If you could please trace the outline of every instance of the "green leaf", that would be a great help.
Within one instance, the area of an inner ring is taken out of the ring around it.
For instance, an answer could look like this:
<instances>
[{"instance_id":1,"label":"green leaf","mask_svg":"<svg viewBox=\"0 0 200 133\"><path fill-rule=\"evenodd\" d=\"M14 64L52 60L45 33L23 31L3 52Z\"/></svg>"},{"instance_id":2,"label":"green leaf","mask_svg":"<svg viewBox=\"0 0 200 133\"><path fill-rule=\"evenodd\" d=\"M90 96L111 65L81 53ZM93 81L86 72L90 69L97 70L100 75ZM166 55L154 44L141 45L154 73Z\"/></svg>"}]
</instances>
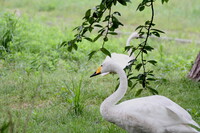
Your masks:
<instances>
[{"instance_id":1,"label":"green leaf","mask_svg":"<svg viewBox=\"0 0 200 133\"><path fill-rule=\"evenodd\" d=\"M96 36L93 40L93 42L94 42L99 39L102 35L103 34L100 34Z\"/></svg>"},{"instance_id":2,"label":"green leaf","mask_svg":"<svg viewBox=\"0 0 200 133\"><path fill-rule=\"evenodd\" d=\"M109 21L110 17L110 15L107 15L103 21L104 22Z\"/></svg>"},{"instance_id":3,"label":"green leaf","mask_svg":"<svg viewBox=\"0 0 200 133\"><path fill-rule=\"evenodd\" d=\"M60 45L59 47L62 47L67 45L67 42L65 41L63 41Z\"/></svg>"},{"instance_id":4,"label":"green leaf","mask_svg":"<svg viewBox=\"0 0 200 133\"><path fill-rule=\"evenodd\" d=\"M145 6L140 6L139 9L139 11L143 11L145 8Z\"/></svg>"},{"instance_id":5,"label":"green leaf","mask_svg":"<svg viewBox=\"0 0 200 133\"><path fill-rule=\"evenodd\" d=\"M69 52L71 52L73 47L74 44L75 46L75 42L73 41L69 41L68 44L68 48L67 48Z\"/></svg>"},{"instance_id":6,"label":"green leaf","mask_svg":"<svg viewBox=\"0 0 200 133\"><path fill-rule=\"evenodd\" d=\"M120 22L119 21L115 16L112 16L112 23L113 23L111 28L109 29L112 31L113 31L119 27L121 25L122 26L124 25Z\"/></svg>"},{"instance_id":7,"label":"green leaf","mask_svg":"<svg viewBox=\"0 0 200 133\"><path fill-rule=\"evenodd\" d=\"M95 24L94 27L97 27L102 28L103 26L99 24Z\"/></svg>"},{"instance_id":8,"label":"green leaf","mask_svg":"<svg viewBox=\"0 0 200 133\"><path fill-rule=\"evenodd\" d=\"M127 5L126 1L124 0L117 0L119 3L125 6Z\"/></svg>"},{"instance_id":9,"label":"green leaf","mask_svg":"<svg viewBox=\"0 0 200 133\"><path fill-rule=\"evenodd\" d=\"M87 23L89 22L83 22L82 25L82 27L89 24Z\"/></svg>"},{"instance_id":10,"label":"green leaf","mask_svg":"<svg viewBox=\"0 0 200 133\"><path fill-rule=\"evenodd\" d=\"M148 62L155 66L157 62L158 61L153 60L149 60L146 62Z\"/></svg>"},{"instance_id":11,"label":"green leaf","mask_svg":"<svg viewBox=\"0 0 200 133\"><path fill-rule=\"evenodd\" d=\"M92 16L92 17L97 18L98 18L98 16L96 12L94 12Z\"/></svg>"},{"instance_id":12,"label":"green leaf","mask_svg":"<svg viewBox=\"0 0 200 133\"><path fill-rule=\"evenodd\" d=\"M99 7L100 7L100 10L104 10L106 7L104 2L102 1Z\"/></svg>"},{"instance_id":13,"label":"green leaf","mask_svg":"<svg viewBox=\"0 0 200 133\"><path fill-rule=\"evenodd\" d=\"M143 9L144 11L145 5L143 2L139 4L136 10L142 11Z\"/></svg>"},{"instance_id":14,"label":"green leaf","mask_svg":"<svg viewBox=\"0 0 200 133\"><path fill-rule=\"evenodd\" d=\"M138 64L137 64L135 68L135 69L139 71L142 66L142 63Z\"/></svg>"},{"instance_id":15,"label":"green leaf","mask_svg":"<svg viewBox=\"0 0 200 133\"><path fill-rule=\"evenodd\" d=\"M95 21L94 17L90 17L89 19L88 17L88 22L91 24L93 24Z\"/></svg>"},{"instance_id":16,"label":"green leaf","mask_svg":"<svg viewBox=\"0 0 200 133\"><path fill-rule=\"evenodd\" d=\"M131 50L131 54L129 55L132 55L137 49L138 48L132 47Z\"/></svg>"},{"instance_id":17,"label":"green leaf","mask_svg":"<svg viewBox=\"0 0 200 133\"><path fill-rule=\"evenodd\" d=\"M105 3L107 8L110 9L111 9L113 1L114 0L110 1L112 0L106 0L106 2Z\"/></svg>"},{"instance_id":18,"label":"green leaf","mask_svg":"<svg viewBox=\"0 0 200 133\"><path fill-rule=\"evenodd\" d=\"M146 88L146 84L147 84L145 76L144 79L141 81L143 89L144 88Z\"/></svg>"},{"instance_id":19,"label":"green leaf","mask_svg":"<svg viewBox=\"0 0 200 133\"><path fill-rule=\"evenodd\" d=\"M160 33L164 33L166 32L156 29L152 29L150 30L155 31Z\"/></svg>"},{"instance_id":20,"label":"green leaf","mask_svg":"<svg viewBox=\"0 0 200 133\"><path fill-rule=\"evenodd\" d=\"M145 80L146 76L147 75L142 74L138 74L137 79L139 80L143 80L141 81Z\"/></svg>"},{"instance_id":21,"label":"green leaf","mask_svg":"<svg viewBox=\"0 0 200 133\"><path fill-rule=\"evenodd\" d=\"M160 37L160 34L157 32L151 32L152 34L158 37Z\"/></svg>"},{"instance_id":22,"label":"green leaf","mask_svg":"<svg viewBox=\"0 0 200 133\"><path fill-rule=\"evenodd\" d=\"M148 73L148 75L154 77L154 74Z\"/></svg>"},{"instance_id":23,"label":"green leaf","mask_svg":"<svg viewBox=\"0 0 200 133\"><path fill-rule=\"evenodd\" d=\"M81 26L76 26L78 27L75 27L72 31L78 30L80 27Z\"/></svg>"},{"instance_id":24,"label":"green leaf","mask_svg":"<svg viewBox=\"0 0 200 133\"><path fill-rule=\"evenodd\" d=\"M111 53L105 48L101 48L100 50L106 55L110 56L111 58Z\"/></svg>"},{"instance_id":25,"label":"green leaf","mask_svg":"<svg viewBox=\"0 0 200 133\"><path fill-rule=\"evenodd\" d=\"M153 72L153 70L148 71L148 74L152 74Z\"/></svg>"},{"instance_id":26,"label":"green leaf","mask_svg":"<svg viewBox=\"0 0 200 133\"><path fill-rule=\"evenodd\" d=\"M150 23L152 22L150 21L149 20L145 22L146 27L147 26L152 25L150 26L155 26L155 24L154 23Z\"/></svg>"},{"instance_id":27,"label":"green leaf","mask_svg":"<svg viewBox=\"0 0 200 133\"><path fill-rule=\"evenodd\" d=\"M154 48L148 45L146 45L143 49L148 51L152 51Z\"/></svg>"},{"instance_id":28,"label":"green leaf","mask_svg":"<svg viewBox=\"0 0 200 133\"><path fill-rule=\"evenodd\" d=\"M136 83L132 85L131 90L137 85L137 81Z\"/></svg>"},{"instance_id":29,"label":"green leaf","mask_svg":"<svg viewBox=\"0 0 200 133\"><path fill-rule=\"evenodd\" d=\"M134 30L136 30L141 29L145 27L146 26L140 25Z\"/></svg>"},{"instance_id":30,"label":"green leaf","mask_svg":"<svg viewBox=\"0 0 200 133\"><path fill-rule=\"evenodd\" d=\"M129 51L132 47L133 46L125 46L125 51Z\"/></svg>"},{"instance_id":31,"label":"green leaf","mask_svg":"<svg viewBox=\"0 0 200 133\"><path fill-rule=\"evenodd\" d=\"M99 30L98 33L102 35L105 31L105 28L103 28Z\"/></svg>"},{"instance_id":32,"label":"green leaf","mask_svg":"<svg viewBox=\"0 0 200 133\"><path fill-rule=\"evenodd\" d=\"M115 88L115 92L117 90L120 84L121 83L118 83Z\"/></svg>"},{"instance_id":33,"label":"green leaf","mask_svg":"<svg viewBox=\"0 0 200 133\"><path fill-rule=\"evenodd\" d=\"M131 4L131 1L129 0L125 0L126 2L130 2Z\"/></svg>"},{"instance_id":34,"label":"green leaf","mask_svg":"<svg viewBox=\"0 0 200 133\"><path fill-rule=\"evenodd\" d=\"M113 0L114 5L118 4L117 3L117 0Z\"/></svg>"},{"instance_id":35,"label":"green leaf","mask_svg":"<svg viewBox=\"0 0 200 133\"><path fill-rule=\"evenodd\" d=\"M155 81L157 79L153 78L147 78L147 80L151 81Z\"/></svg>"},{"instance_id":36,"label":"green leaf","mask_svg":"<svg viewBox=\"0 0 200 133\"><path fill-rule=\"evenodd\" d=\"M147 86L147 87L149 90L153 95L157 95L158 93L159 92L151 87Z\"/></svg>"},{"instance_id":37,"label":"green leaf","mask_svg":"<svg viewBox=\"0 0 200 133\"><path fill-rule=\"evenodd\" d=\"M72 45L75 50L79 49L78 48L77 44L73 43L75 44Z\"/></svg>"},{"instance_id":38,"label":"green leaf","mask_svg":"<svg viewBox=\"0 0 200 133\"><path fill-rule=\"evenodd\" d=\"M82 28L81 32L80 30L79 32L80 32L82 36L88 31L88 27L84 27L86 28ZM78 36L77 35L77 37L78 37ZM80 37L80 36L79 35L79 37Z\"/></svg>"},{"instance_id":39,"label":"green leaf","mask_svg":"<svg viewBox=\"0 0 200 133\"><path fill-rule=\"evenodd\" d=\"M135 79L139 79L138 78L137 76L132 76L134 77L129 78L129 80Z\"/></svg>"},{"instance_id":40,"label":"green leaf","mask_svg":"<svg viewBox=\"0 0 200 133\"><path fill-rule=\"evenodd\" d=\"M70 52L72 51L72 46L70 46L66 49Z\"/></svg>"},{"instance_id":41,"label":"green leaf","mask_svg":"<svg viewBox=\"0 0 200 133\"><path fill-rule=\"evenodd\" d=\"M90 17L91 13L91 9L90 9L86 11L85 16L84 18L88 19Z\"/></svg>"},{"instance_id":42,"label":"green leaf","mask_svg":"<svg viewBox=\"0 0 200 133\"><path fill-rule=\"evenodd\" d=\"M161 1L163 5L165 1L166 3L170 0L162 0L163 1Z\"/></svg>"},{"instance_id":43,"label":"green leaf","mask_svg":"<svg viewBox=\"0 0 200 133\"><path fill-rule=\"evenodd\" d=\"M119 35L115 32L108 32L108 34L115 35Z\"/></svg>"},{"instance_id":44,"label":"green leaf","mask_svg":"<svg viewBox=\"0 0 200 133\"><path fill-rule=\"evenodd\" d=\"M143 49L142 52L146 54L147 54L147 51Z\"/></svg>"},{"instance_id":45,"label":"green leaf","mask_svg":"<svg viewBox=\"0 0 200 133\"><path fill-rule=\"evenodd\" d=\"M108 41L108 37L107 36L102 39L106 42Z\"/></svg>"},{"instance_id":46,"label":"green leaf","mask_svg":"<svg viewBox=\"0 0 200 133\"><path fill-rule=\"evenodd\" d=\"M131 87L132 85L133 84L131 80L128 80L128 87Z\"/></svg>"},{"instance_id":47,"label":"green leaf","mask_svg":"<svg viewBox=\"0 0 200 133\"><path fill-rule=\"evenodd\" d=\"M121 16L120 12L116 11L112 14L115 14L119 16Z\"/></svg>"},{"instance_id":48,"label":"green leaf","mask_svg":"<svg viewBox=\"0 0 200 133\"><path fill-rule=\"evenodd\" d=\"M151 21L147 20L145 23L145 25L150 25Z\"/></svg>"},{"instance_id":49,"label":"green leaf","mask_svg":"<svg viewBox=\"0 0 200 133\"><path fill-rule=\"evenodd\" d=\"M137 90L137 91L135 95L136 97L140 95L143 90L144 89L141 89Z\"/></svg>"},{"instance_id":50,"label":"green leaf","mask_svg":"<svg viewBox=\"0 0 200 133\"><path fill-rule=\"evenodd\" d=\"M90 60L92 57L97 51L93 51L91 52L89 52L91 53L87 55L89 56L88 60Z\"/></svg>"},{"instance_id":51,"label":"green leaf","mask_svg":"<svg viewBox=\"0 0 200 133\"><path fill-rule=\"evenodd\" d=\"M87 41L93 42L93 40L92 39L88 37L84 37L84 39L89 40Z\"/></svg>"},{"instance_id":52,"label":"green leaf","mask_svg":"<svg viewBox=\"0 0 200 133\"><path fill-rule=\"evenodd\" d=\"M128 78L134 74L130 73L128 75L127 73L127 78Z\"/></svg>"},{"instance_id":53,"label":"green leaf","mask_svg":"<svg viewBox=\"0 0 200 133\"><path fill-rule=\"evenodd\" d=\"M89 30L91 33L94 28L91 26L87 28L89 29Z\"/></svg>"},{"instance_id":54,"label":"green leaf","mask_svg":"<svg viewBox=\"0 0 200 133\"><path fill-rule=\"evenodd\" d=\"M139 33L138 33L140 38L143 38L143 36L145 33L146 32L139 31Z\"/></svg>"}]
</instances>

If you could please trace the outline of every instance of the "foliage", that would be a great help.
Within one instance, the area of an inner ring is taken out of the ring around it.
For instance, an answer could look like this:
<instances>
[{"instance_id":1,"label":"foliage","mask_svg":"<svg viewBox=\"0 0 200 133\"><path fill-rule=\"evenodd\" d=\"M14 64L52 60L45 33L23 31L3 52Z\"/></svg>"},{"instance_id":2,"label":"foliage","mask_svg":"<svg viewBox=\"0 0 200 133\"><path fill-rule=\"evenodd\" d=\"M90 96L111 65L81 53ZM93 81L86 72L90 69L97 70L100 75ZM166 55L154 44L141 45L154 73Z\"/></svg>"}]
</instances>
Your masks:
<instances>
[{"instance_id":1,"label":"foliage","mask_svg":"<svg viewBox=\"0 0 200 133\"><path fill-rule=\"evenodd\" d=\"M32 59L30 67L30 69L38 71L43 71L47 70L48 71L52 71L56 69L57 65L56 65L58 62L58 55L54 53L54 55L52 51L48 51L46 52L40 53L39 55L35 55L37 56L33 59ZM51 53L51 55L47 55L50 53Z\"/></svg>"},{"instance_id":2,"label":"foliage","mask_svg":"<svg viewBox=\"0 0 200 133\"><path fill-rule=\"evenodd\" d=\"M108 40L108 35L117 35L116 31L119 27L124 25L119 21L120 20L116 17L122 16L121 15L119 11L112 11L112 7L117 5L117 3L127 7L127 3L131 1L128 0L102 0L100 4L94 7L96 8L92 9L88 9L85 13L85 15L83 18L84 21L81 26L79 26L74 29L78 32L74 37L74 39L67 42L65 41L60 45L63 46L68 46L68 51L72 52L72 49L78 50L78 46L77 43L82 41L82 39L85 39L91 42L96 42L99 38L103 37L103 42L101 48L97 50L92 51L89 55L89 59L91 59L93 55L99 51L103 52L106 55L111 56L111 53L106 49L104 45ZM129 79L128 79L130 84L132 79L136 79L136 82L140 83L141 84L143 89L139 89L136 95L139 95L144 89L148 89L153 94L158 94L157 90L153 89L149 84L151 81L155 81L154 75L152 70L146 70L146 64L150 64L155 65L157 62L154 60L146 60L144 56L144 54L148 54L148 52L151 52L154 48L148 44L148 42L149 36L153 35L157 37L160 37L160 33L165 33L159 29L153 28L151 28L155 26L154 22L154 0L143 0L138 6L136 10L142 11L146 8L150 7L151 9L151 19L146 21L144 25L140 25L134 30L138 30L139 36L141 37L145 36L143 42L139 43L137 47L131 46L124 47L126 51L132 50L131 56L137 49L139 51L135 58L129 62L132 63L127 67L129 70L128 75ZM138 74L137 76L132 76L131 69L133 65L135 65L135 69L139 71L142 67L143 68L143 72ZM94 29L98 31L98 35L93 39L87 36L88 31L89 32L91 33ZM137 63L138 58L139 54L141 56L140 60L141 61ZM166 2L167 4L168 0L162 0L162 4ZM132 88L138 83L136 83L131 86L130 87ZM108 11L108 15L103 15L107 13Z\"/></svg>"},{"instance_id":3,"label":"foliage","mask_svg":"<svg viewBox=\"0 0 200 133\"><path fill-rule=\"evenodd\" d=\"M0 132L3 133L7 133L8 132L13 133L14 131L14 126L11 113L9 110L8 113L9 121L4 121L0 128Z\"/></svg>"},{"instance_id":4,"label":"foliage","mask_svg":"<svg viewBox=\"0 0 200 133\"><path fill-rule=\"evenodd\" d=\"M71 107L70 110L77 115L79 115L83 113L83 110L84 106L81 100L81 94L82 82L82 78L77 85L75 82L76 80L74 81L73 79L71 83L72 86L68 86L71 84L66 84L68 83L64 82L66 87L62 87L60 92L58 93L61 98L65 100L63 101L69 104L70 104Z\"/></svg>"},{"instance_id":5,"label":"foliage","mask_svg":"<svg viewBox=\"0 0 200 133\"><path fill-rule=\"evenodd\" d=\"M11 51L11 47L15 34L16 27L17 23L17 20L15 16L14 15L14 14L5 13L3 16L0 16L1 17L3 18L1 22L0 23L0 28L1 26L0 31L0 58L3 59L6 53L10 53Z\"/></svg>"}]
</instances>

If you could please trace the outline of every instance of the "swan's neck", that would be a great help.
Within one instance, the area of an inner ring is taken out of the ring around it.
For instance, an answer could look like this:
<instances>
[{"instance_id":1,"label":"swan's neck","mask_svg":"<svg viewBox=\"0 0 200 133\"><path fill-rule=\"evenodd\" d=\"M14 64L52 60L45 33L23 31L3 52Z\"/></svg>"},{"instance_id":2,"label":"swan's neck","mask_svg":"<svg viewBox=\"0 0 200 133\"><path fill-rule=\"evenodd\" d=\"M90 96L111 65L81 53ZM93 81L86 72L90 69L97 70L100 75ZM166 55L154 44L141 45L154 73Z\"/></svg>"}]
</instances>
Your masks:
<instances>
[{"instance_id":1,"label":"swan's neck","mask_svg":"<svg viewBox=\"0 0 200 133\"><path fill-rule=\"evenodd\" d=\"M130 44L131 40L136 38L139 37L138 33L137 32L133 32L129 37L129 38L127 39L126 46L130 46ZM130 56L132 52L131 48L128 52L129 56Z\"/></svg>"},{"instance_id":2,"label":"swan's neck","mask_svg":"<svg viewBox=\"0 0 200 133\"><path fill-rule=\"evenodd\" d=\"M114 93L104 100L102 104L101 103L100 111L102 115L106 112L107 112L122 99L125 94L127 90L127 77L125 72L119 67L115 66L114 71L115 72L119 75L120 84L118 88Z\"/></svg>"}]
</instances>

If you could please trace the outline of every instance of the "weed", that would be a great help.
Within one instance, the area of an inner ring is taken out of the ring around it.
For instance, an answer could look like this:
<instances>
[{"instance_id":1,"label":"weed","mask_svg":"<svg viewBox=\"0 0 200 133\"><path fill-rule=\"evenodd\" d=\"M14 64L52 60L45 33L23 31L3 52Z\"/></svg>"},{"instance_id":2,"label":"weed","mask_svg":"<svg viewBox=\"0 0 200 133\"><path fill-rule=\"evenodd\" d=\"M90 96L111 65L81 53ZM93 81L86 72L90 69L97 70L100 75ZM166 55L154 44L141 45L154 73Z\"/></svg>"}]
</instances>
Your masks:
<instances>
[{"instance_id":1,"label":"weed","mask_svg":"<svg viewBox=\"0 0 200 133\"><path fill-rule=\"evenodd\" d=\"M6 132L13 133L14 131L14 124L12 119L12 115L10 111L6 112L8 113L9 121L6 121L6 119L3 123L0 128L0 133L8 133Z\"/></svg>"},{"instance_id":2,"label":"weed","mask_svg":"<svg viewBox=\"0 0 200 133\"><path fill-rule=\"evenodd\" d=\"M17 21L16 16L15 18L14 14L6 13L3 16L3 22L1 22L0 27L1 27L0 32L0 58L4 58L4 54L11 52L10 46L12 41L13 41L14 35L15 37L15 32Z\"/></svg>"},{"instance_id":3,"label":"weed","mask_svg":"<svg viewBox=\"0 0 200 133\"><path fill-rule=\"evenodd\" d=\"M82 82L82 78L77 84L76 80L72 80L71 83L71 84L66 83L66 80L64 83L66 87L62 87L59 93L59 97L60 95L64 101L69 104L71 109L73 110L71 111L77 115L79 115L83 113L83 110L84 106L81 100L81 94Z\"/></svg>"}]
</instances>

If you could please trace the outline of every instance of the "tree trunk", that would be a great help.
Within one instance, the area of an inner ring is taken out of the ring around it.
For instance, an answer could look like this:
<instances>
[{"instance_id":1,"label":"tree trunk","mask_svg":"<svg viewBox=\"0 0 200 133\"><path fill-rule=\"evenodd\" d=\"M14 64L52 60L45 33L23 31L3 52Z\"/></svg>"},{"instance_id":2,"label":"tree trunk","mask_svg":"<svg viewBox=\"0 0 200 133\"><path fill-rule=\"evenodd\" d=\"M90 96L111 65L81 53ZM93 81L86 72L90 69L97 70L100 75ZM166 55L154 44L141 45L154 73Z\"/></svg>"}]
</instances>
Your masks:
<instances>
[{"instance_id":1,"label":"tree trunk","mask_svg":"<svg viewBox=\"0 0 200 133\"><path fill-rule=\"evenodd\" d=\"M191 68L189 75L188 73L188 77L197 81L200 81L200 51L196 59L194 64L193 65L192 70Z\"/></svg>"}]
</instances>

